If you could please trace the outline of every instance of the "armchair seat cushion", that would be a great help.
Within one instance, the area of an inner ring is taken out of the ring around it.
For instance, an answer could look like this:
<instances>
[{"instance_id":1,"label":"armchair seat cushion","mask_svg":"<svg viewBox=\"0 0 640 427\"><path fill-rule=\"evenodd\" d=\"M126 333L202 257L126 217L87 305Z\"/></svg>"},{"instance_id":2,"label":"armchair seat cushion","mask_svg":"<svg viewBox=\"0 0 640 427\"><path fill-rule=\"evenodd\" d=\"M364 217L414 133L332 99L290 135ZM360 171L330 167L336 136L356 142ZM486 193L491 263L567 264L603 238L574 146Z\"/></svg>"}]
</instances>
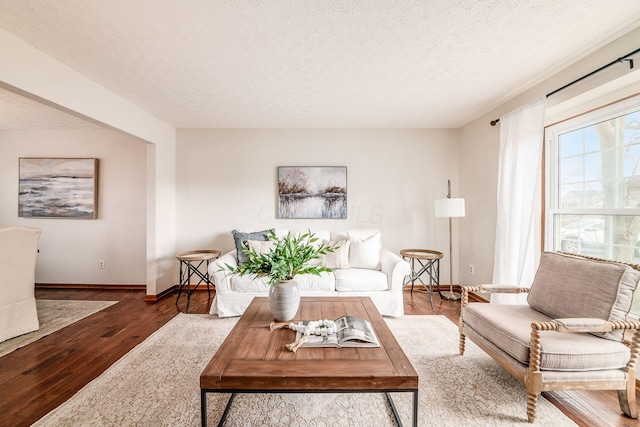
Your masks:
<instances>
[{"instance_id":1,"label":"armchair seat cushion","mask_svg":"<svg viewBox=\"0 0 640 427\"><path fill-rule=\"evenodd\" d=\"M604 340L589 333L561 333L553 331L542 331L541 336L541 356L540 369L544 371L584 371L618 369L626 365L630 357L630 351L624 344L610 340ZM487 339L523 364L528 365L532 322L546 322L553 319L527 305L470 304L463 310L463 321L465 325Z\"/></svg>"}]
</instances>

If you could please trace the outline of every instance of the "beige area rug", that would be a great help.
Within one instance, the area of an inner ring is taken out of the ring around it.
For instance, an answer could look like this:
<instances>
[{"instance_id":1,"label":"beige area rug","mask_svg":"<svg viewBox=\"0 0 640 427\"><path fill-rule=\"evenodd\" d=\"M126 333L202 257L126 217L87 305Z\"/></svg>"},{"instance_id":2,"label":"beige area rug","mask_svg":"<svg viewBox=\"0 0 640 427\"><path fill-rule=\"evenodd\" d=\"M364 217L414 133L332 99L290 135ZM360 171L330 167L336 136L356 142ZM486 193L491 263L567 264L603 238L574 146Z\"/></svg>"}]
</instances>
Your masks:
<instances>
[{"instance_id":1,"label":"beige area rug","mask_svg":"<svg viewBox=\"0 0 640 427\"><path fill-rule=\"evenodd\" d=\"M200 426L200 399L199 376L236 321L208 315L191 315L179 314L66 402L37 422L36 426ZM387 322L419 374L419 425L424 426L498 426L529 425L526 421L526 396L522 385L472 343L468 342L464 357L458 354L458 328L445 317L425 315L391 319ZM394 426L395 422L383 394L244 394L235 399L225 426ZM536 426L576 426L573 422L541 396ZM208 425L217 425L230 395L226 394L208 394ZM411 425L411 393L394 393L394 399L405 425Z\"/></svg>"},{"instance_id":2,"label":"beige area rug","mask_svg":"<svg viewBox=\"0 0 640 427\"><path fill-rule=\"evenodd\" d=\"M0 343L0 357L10 353L56 331L117 303L117 301L95 301L73 300L36 300L38 315L40 326L38 330L16 337L10 339Z\"/></svg>"}]
</instances>

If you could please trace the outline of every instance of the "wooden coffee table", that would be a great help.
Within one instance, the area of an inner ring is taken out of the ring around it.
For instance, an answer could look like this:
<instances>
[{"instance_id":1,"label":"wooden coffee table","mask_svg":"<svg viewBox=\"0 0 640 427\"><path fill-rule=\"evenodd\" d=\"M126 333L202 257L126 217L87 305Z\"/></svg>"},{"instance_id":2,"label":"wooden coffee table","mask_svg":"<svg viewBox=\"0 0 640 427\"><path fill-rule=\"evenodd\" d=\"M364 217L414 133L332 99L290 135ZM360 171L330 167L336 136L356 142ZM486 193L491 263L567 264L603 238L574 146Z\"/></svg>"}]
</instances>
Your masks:
<instances>
[{"instance_id":1,"label":"wooden coffee table","mask_svg":"<svg viewBox=\"0 0 640 427\"><path fill-rule=\"evenodd\" d=\"M232 403L237 393L327 393L360 393L381 392L385 393L398 424L402 425L389 392L413 392L413 425L417 427L418 409L418 375L369 297L310 297L302 299L295 321L303 320L334 319L346 314L357 316L369 320L375 331L381 344L381 348L301 348L295 353L288 351L284 345L295 341L295 332L289 329L270 331L269 326L273 319L267 298L255 298L230 333L200 376L202 426L207 426L206 393L232 393L218 426L224 424Z\"/></svg>"}]
</instances>

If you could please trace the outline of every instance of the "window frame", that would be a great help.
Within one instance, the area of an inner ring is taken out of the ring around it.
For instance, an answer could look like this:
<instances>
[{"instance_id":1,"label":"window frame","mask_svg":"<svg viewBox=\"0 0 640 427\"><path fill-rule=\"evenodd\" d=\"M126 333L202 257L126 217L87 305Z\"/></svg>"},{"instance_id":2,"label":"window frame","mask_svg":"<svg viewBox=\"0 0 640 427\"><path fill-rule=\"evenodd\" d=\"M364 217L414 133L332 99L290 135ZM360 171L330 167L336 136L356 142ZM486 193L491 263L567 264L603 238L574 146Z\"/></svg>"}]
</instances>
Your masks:
<instances>
[{"instance_id":1,"label":"window frame","mask_svg":"<svg viewBox=\"0 0 640 427\"><path fill-rule=\"evenodd\" d=\"M602 208L560 208L560 160L561 156L559 144L560 135L587 127L638 111L640 111L640 94L636 94L625 99L545 127L543 149L543 184L542 237L544 250L549 251L561 250L562 239L554 239L555 235L561 236L560 229L556 234L556 227L561 227L560 220L556 221L556 215L587 215L595 215L603 217L620 215L627 216L640 216L640 207ZM640 318L640 285L634 293L633 300L628 317L636 319ZM583 151L582 156L586 156ZM582 216L581 220L586 217Z\"/></svg>"},{"instance_id":2,"label":"window frame","mask_svg":"<svg viewBox=\"0 0 640 427\"><path fill-rule=\"evenodd\" d=\"M563 209L559 207L559 162L558 141L560 135L583 128L627 114L640 110L640 95L635 95L628 98L545 127L544 138L544 186L543 237L544 241L543 246L545 251L556 251L554 244L555 226L554 215L640 215L640 208L579 208Z\"/></svg>"}]
</instances>

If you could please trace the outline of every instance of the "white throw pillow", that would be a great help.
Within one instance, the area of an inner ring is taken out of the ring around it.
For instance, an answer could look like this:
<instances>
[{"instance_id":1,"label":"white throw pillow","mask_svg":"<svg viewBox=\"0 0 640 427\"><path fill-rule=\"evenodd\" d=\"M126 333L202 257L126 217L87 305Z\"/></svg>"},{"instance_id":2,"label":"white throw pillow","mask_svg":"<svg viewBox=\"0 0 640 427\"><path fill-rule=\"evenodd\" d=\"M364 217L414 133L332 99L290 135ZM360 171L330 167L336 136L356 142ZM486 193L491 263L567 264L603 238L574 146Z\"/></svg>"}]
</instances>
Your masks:
<instances>
[{"instance_id":1,"label":"white throw pillow","mask_svg":"<svg viewBox=\"0 0 640 427\"><path fill-rule=\"evenodd\" d=\"M380 233L380 230L376 229L354 228L353 229L337 230L331 231L331 240L337 241L354 238L361 239L365 239L375 234Z\"/></svg>"},{"instance_id":2,"label":"white throw pillow","mask_svg":"<svg viewBox=\"0 0 640 427\"><path fill-rule=\"evenodd\" d=\"M349 234L351 243L350 248L349 263L351 268L380 269L381 234L378 232L367 238L359 238Z\"/></svg>"},{"instance_id":3,"label":"white throw pillow","mask_svg":"<svg viewBox=\"0 0 640 427\"><path fill-rule=\"evenodd\" d=\"M336 249L332 252L330 252L323 256L322 262L322 266L327 267L333 269L350 269L349 260L349 254L350 240L343 240L336 242L328 241L324 241L325 244L333 247Z\"/></svg>"}]
</instances>

